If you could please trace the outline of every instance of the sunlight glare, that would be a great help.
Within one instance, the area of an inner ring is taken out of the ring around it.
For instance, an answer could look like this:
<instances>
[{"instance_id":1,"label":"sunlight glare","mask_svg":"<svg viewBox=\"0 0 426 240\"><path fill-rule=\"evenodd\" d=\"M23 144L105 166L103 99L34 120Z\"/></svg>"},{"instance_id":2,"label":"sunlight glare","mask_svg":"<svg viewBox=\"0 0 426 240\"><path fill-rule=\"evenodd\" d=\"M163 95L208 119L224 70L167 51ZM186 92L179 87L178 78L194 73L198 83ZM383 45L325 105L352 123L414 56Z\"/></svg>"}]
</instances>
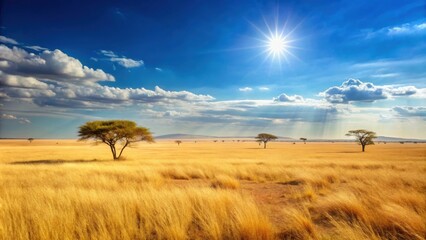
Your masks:
<instances>
[{"instance_id":1,"label":"sunlight glare","mask_svg":"<svg viewBox=\"0 0 426 240\"><path fill-rule=\"evenodd\" d=\"M285 39L278 35L276 35L269 38L268 39L268 47L269 53L275 57L276 56L280 56L285 53L284 52L286 48L286 44Z\"/></svg>"}]
</instances>

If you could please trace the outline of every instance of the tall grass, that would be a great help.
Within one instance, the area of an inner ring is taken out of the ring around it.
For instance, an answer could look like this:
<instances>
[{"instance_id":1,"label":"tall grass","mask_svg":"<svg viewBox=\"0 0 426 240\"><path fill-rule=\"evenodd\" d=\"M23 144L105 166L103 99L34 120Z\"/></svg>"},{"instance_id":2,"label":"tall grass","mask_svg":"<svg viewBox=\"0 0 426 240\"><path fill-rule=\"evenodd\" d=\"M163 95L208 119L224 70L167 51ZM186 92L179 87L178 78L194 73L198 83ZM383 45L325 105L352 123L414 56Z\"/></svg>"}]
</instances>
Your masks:
<instances>
[{"instance_id":1,"label":"tall grass","mask_svg":"<svg viewBox=\"0 0 426 240\"><path fill-rule=\"evenodd\" d=\"M141 145L126 152L127 161L114 162L109 160L109 152L101 146L89 146L72 143L56 146L35 141L31 144L12 144L0 145L0 232L0 239L408 239L424 239L426 235L426 153L423 145L395 144L373 146L364 153L358 153L356 145L331 145L296 145L272 143L269 149L252 149L251 143L230 143L218 145L213 143L186 144L176 149L175 143L160 143L153 145Z\"/></svg>"},{"instance_id":2,"label":"tall grass","mask_svg":"<svg viewBox=\"0 0 426 240\"><path fill-rule=\"evenodd\" d=\"M80 181L89 180L82 177L74 180L74 184L67 184L59 188L53 188L49 186L36 186L29 188L17 188L3 187L1 192L0 207L0 239L196 239L274 239L274 228L268 219L258 208L252 200L240 194L224 190L217 190L210 188L158 188L148 185L142 188L129 186L115 189L101 188L81 188L72 185L83 185ZM97 181L95 177L89 181Z\"/></svg>"}]
</instances>

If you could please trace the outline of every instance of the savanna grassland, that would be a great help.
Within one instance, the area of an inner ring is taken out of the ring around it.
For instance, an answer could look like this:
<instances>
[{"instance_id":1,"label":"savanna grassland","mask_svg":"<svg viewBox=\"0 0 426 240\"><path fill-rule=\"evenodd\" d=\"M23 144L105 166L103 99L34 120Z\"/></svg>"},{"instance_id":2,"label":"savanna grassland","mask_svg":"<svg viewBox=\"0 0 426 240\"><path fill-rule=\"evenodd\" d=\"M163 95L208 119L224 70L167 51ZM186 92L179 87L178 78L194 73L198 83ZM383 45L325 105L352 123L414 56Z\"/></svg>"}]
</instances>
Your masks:
<instances>
[{"instance_id":1,"label":"savanna grassland","mask_svg":"<svg viewBox=\"0 0 426 240\"><path fill-rule=\"evenodd\" d=\"M1 140L0 145L0 239L223 239L426 239L426 144L392 143L368 146L363 154L360 147L354 143L268 143L268 149L263 149L254 142L241 142L185 141L179 146L171 141L161 141L154 144L140 143L124 151L125 161L112 161L108 146L70 140L36 140L32 143L22 140Z\"/></svg>"}]
</instances>

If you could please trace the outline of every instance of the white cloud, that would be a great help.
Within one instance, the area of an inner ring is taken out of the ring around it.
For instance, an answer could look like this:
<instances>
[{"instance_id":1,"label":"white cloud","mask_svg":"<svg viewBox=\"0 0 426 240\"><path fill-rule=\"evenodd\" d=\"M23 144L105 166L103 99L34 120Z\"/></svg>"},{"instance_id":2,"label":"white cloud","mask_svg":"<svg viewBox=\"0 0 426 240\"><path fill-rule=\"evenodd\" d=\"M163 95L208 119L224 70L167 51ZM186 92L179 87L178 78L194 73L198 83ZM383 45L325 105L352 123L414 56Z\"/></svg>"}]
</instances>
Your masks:
<instances>
[{"instance_id":1,"label":"white cloud","mask_svg":"<svg viewBox=\"0 0 426 240\"><path fill-rule=\"evenodd\" d=\"M422 89L418 89L418 91L414 94L410 97L422 99L426 99L426 88L420 88Z\"/></svg>"},{"instance_id":2,"label":"white cloud","mask_svg":"<svg viewBox=\"0 0 426 240\"><path fill-rule=\"evenodd\" d=\"M426 33L426 22L422 22L424 23L413 24L415 23L407 23L399 26L389 27L385 29L388 35L400 35L415 34Z\"/></svg>"},{"instance_id":3,"label":"white cloud","mask_svg":"<svg viewBox=\"0 0 426 240\"><path fill-rule=\"evenodd\" d=\"M50 98L56 96L56 93L51 90L37 89L20 88L14 87L7 87L9 88L5 88L1 89L3 94L2 98L10 99L11 98L20 99L18 98L26 99L30 99L37 98L46 97Z\"/></svg>"},{"instance_id":4,"label":"white cloud","mask_svg":"<svg viewBox=\"0 0 426 240\"><path fill-rule=\"evenodd\" d=\"M108 57L118 57L118 55L116 55L113 51L107 50L100 50L100 53Z\"/></svg>"},{"instance_id":5,"label":"white cloud","mask_svg":"<svg viewBox=\"0 0 426 240\"><path fill-rule=\"evenodd\" d=\"M210 101L215 99L208 95L199 95L186 91L166 91L157 86L154 91L143 88L120 88L97 85L89 86L68 85L59 85L55 86L51 85L49 90L30 89L5 87L4 91L9 98L28 98L33 99L34 103L40 106L50 106L72 108L107 108L117 106L128 106L140 103L166 103L171 104L179 102L187 102Z\"/></svg>"},{"instance_id":6,"label":"white cloud","mask_svg":"<svg viewBox=\"0 0 426 240\"><path fill-rule=\"evenodd\" d=\"M399 74L397 73L384 73L382 74L375 74L371 75L371 77L378 78L390 78L399 76Z\"/></svg>"},{"instance_id":7,"label":"white cloud","mask_svg":"<svg viewBox=\"0 0 426 240\"><path fill-rule=\"evenodd\" d=\"M163 71L163 69L156 67L155 70L161 72Z\"/></svg>"},{"instance_id":8,"label":"white cloud","mask_svg":"<svg viewBox=\"0 0 426 240\"><path fill-rule=\"evenodd\" d=\"M126 68L133 68L142 66L144 64L143 60L135 60L124 56L120 56L116 54L112 51L108 50L101 50L100 53L108 58L104 60L107 60L113 62L115 62L120 65Z\"/></svg>"},{"instance_id":9,"label":"white cloud","mask_svg":"<svg viewBox=\"0 0 426 240\"><path fill-rule=\"evenodd\" d=\"M370 102L383 99L388 99L393 97L402 96L411 96L422 90L417 88L414 86L394 86L392 85L376 86L372 83L366 82L365 83L357 79L348 79L347 81L343 82L341 86L333 86L322 92L319 95L325 98L328 102L333 103L345 103L361 101Z\"/></svg>"},{"instance_id":10,"label":"white cloud","mask_svg":"<svg viewBox=\"0 0 426 240\"><path fill-rule=\"evenodd\" d=\"M274 101L279 102L303 102L305 101L303 97L299 95L296 95L290 96L284 93L275 98L274 97Z\"/></svg>"},{"instance_id":11,"label":"white cloud","mask_svg":"<svg viewBox=\"0 0 426 240\"><path fill-rule=\"evenodd\" d=\"M9 44L18 45L18 42L16 40L3 36L0 35L0 42L3 43Z\"/></svg>"},{"instance_id":12,"label":"white cloud","mask_svg":"<svg viewBox=\"0 0 426 240\"><path fill-rule=\"evenodd\" d=\"M14 120L19 122L21 124L28 124L32 122L29 119L21 117L18 117L14 115L10 114L1 114L0 117L0 119L10 120Z\"/></svg>"},{"instance_id":13,"label":"white cloud","mask_svg":"<svg viewBox=\"0 0 426 240\"><path fill-rule=\"evenodd\" d=\"M165 111L163 115L161 116L164 117L175 117L182 116L182 113L180 112L175 111L171 110L172 111Z\"/></svg>"},{"instance_id":14,"label":"white cloud","mask_svg":"<svg viewBox=\"0 0 426 240\"><path fill-rule=\"evenodd\" d=\"M252 88L248 87L245 87L237 89L242 92L249 92L253 90Z\"/></svg>"},{"instance_id":15,"label":"white cloud","mask_svg":"<svg viewBox=\"0 0 426 240\"><path fill-rule=\"evenodd\" d=\"M37 80L36 78L32 77L26 77L13 75L9 75L5 74L1 71L0 72L0 86L16 87L21 88L27 88L44 89L48 89L48 84L45 83Z\"/></svg>"},{"instance_id":16,"label":"white cloud","mask_svg":"<svg viewBox=\"0 0 426 240\"><path fill-rule=\"evenodd\" d=\"M25 118L19 118L18 121L19 123L24 124L30 124L31 122L29 119Z\"/></svg>"},{"instance_id":17,"label":"white cloud","mask_svg":"<svg viewBox=\"0 0 426 240\"><path fill-rule=\"evenodd\" d=\"M36 46L25 46L25 48L30 49L36 51L42 51L47 50L49 49L44 47L38 46L34 45Z\"/></svg>"},{"instance_id":18,"label":"white cloud","mask_svg":"<svg viewBox=\"0 0 426 240\"><path fill-rule=\"evenodd\" d=\"M1 114L0 117L1 119L5 119L12 120L17 119L17 117L13 115L9 114Z\"/></svg>"},{"instance_id":19,"label":"white cloud","mask_svg":"<svg viewBox=\"0 0 426 240\"><path fill-rule=\"evenodd\" d=\"M426 119L426 107L416 106L397 106L392 108L392 111L402 117L425 117Z\"/></svg>"},{"instance_id":20,"label":"white cloud","mask_svg":"<svg viewBox=\"0 0 426 240\"><path fill-rule=\"evenodd\" d=\"M407 23L399 25L393 26L388 26L377 30L369 31L367 33L366 37L367 39L371 38L380 37L395 37L413 35L421 35L426 34L426 22L420 21L422 22L416 21L415 22Z\"/></svg>"},{"instance_id":21,"label":"white cloud","mask_svg":"<svg viewBox=\"0 0 426 240\"><path fill-rule=\"evenodd\" d=\"M271 90L267 87L259 87L258 89L261 91L268 91Z\"/></svg>"},{"instance_id":22,"label":"white cloud","mask_svg":"<svg viewBox=\"0 0 426 240\"><path fill-rule=\"evenodd\" d=\"M120 58L110 58L110 61L115 62L116 62L120 65L126 68L130 68L139 67L143 65L145 63L141 60L135 60L128 58L122 57L118 57Z\"/></svg>"},{"instance_id":23,"label":"white cloud","mask_svg":"<svg viewBox=\"0 0 426 240\"><path fill-rule=\"evenodd\" d=\"M104 80L114 81L114 76L105 73L99 69L95 70L82 65L80 61L67 55L59 50L50 51L46 50L39 54L29 53L19 47L9 48L4 45L0 45L0 98L9 100L14 99L19 99L32 102L40 106L53 106L67 108L103 108L115 106L126 106L141 103L163 103L209 101L215 99L208 95L200 95L185 91L167 91L159 87L152 90L141 88L123 88L104 86L97 83ZM108 55L112 56L113 52L103 52Z\"/></svg>"},{"instance_id":24,"label":"white cloud","mask_svg":"<svg viewBox=\"0 0 426 240\"><path fill-rule=\"evenodd\" d=\"M80 61L68 55L57 49L53 51L46 50L39 54L30 53L20 48L16 47L10 48L4 45L0 45L0 69L5 73L15 75L28 76L38 78L46 79L57 82L68 82L73 81L77 83L88 85L93 84L99 81L113 81L115 80L113 76L99 69L93 69L82 65Z\"/></svg>"}]
</instances>

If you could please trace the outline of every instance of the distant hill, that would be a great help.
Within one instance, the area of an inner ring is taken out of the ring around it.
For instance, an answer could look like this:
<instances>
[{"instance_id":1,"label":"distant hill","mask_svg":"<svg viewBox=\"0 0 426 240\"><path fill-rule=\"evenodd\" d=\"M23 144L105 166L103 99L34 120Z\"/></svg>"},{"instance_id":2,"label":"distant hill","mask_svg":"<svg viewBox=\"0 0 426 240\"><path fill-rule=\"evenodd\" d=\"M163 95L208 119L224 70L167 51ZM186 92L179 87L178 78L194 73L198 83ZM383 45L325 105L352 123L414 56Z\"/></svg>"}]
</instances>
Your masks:
<instances>
[{"instance_id":1,"label":"distant hill","mask_svg":"<svg viewBox=\"0 0 426 240\"><path fill-rule=\"evenodd\" d=\"M253 141L255 136L219 136L201 135L183 134L177 133L179 134L171 134L156 136L155 139L163 140L172 139L188 140L189 139L247 139L245 140L253 139ZM374 141L393 142L426 142L426 140L424 139L401 138L397 137L378 136L378 138ZM308 139L308 142L349 142L354 141L351 139ZM288 137L279 137L277 141L298 141L299 139L292 138Z\"/></svg>"},{"instance_id":2,"label":"distant hill","mask_svg":"<svg viewBox=\"0 0 426 240\"><path fill-rule=\"evenodd\" d=\"M379 141L394 142L411 142L409 141L425 142L426 140L418 139L404 138L392 137L382 136L378 136L375 140L375 141Z\"/></svg>"},{"instance_id":3,"label":"distant hill","mask_svg":"<svg viewBox=\"0 0 426 240\"><path fill-rule=\"evenodd\" d=\"M218 138L215 136L197 135L185 134L166 134L168 135L164 135L156 136L155 139L207 139Z\"/></svg>"},{"instance_id":4,"label":"distant hill","mask_svg":"<svg viewBox=\"0 0 426 240\"><path fill-rule=\"evenodd\" d=\"M377 136L377 138L373 141L378 142L414 142L425 143L426 141L426 139L417 139L407 138L393 137L381 136ZM315 142L354 142L355 140L355 138L349 138L347 139L313 139L309 140L308 138L308 141Z\"/></svg>"},{"instance_id":5,"label":"distant hill","mask_svg":"<svg viewBox=\"0 0 426 240\"><path fill-rule=\"evenodd\" d=\"M164 135L156 136L155 139L220 139L254 139L255 136L215 136L201 135L181 134L166 134L168 135ZM293 140L292 138L286 137L279 137L279 140Z\"/></svg>"}]
</instances>

